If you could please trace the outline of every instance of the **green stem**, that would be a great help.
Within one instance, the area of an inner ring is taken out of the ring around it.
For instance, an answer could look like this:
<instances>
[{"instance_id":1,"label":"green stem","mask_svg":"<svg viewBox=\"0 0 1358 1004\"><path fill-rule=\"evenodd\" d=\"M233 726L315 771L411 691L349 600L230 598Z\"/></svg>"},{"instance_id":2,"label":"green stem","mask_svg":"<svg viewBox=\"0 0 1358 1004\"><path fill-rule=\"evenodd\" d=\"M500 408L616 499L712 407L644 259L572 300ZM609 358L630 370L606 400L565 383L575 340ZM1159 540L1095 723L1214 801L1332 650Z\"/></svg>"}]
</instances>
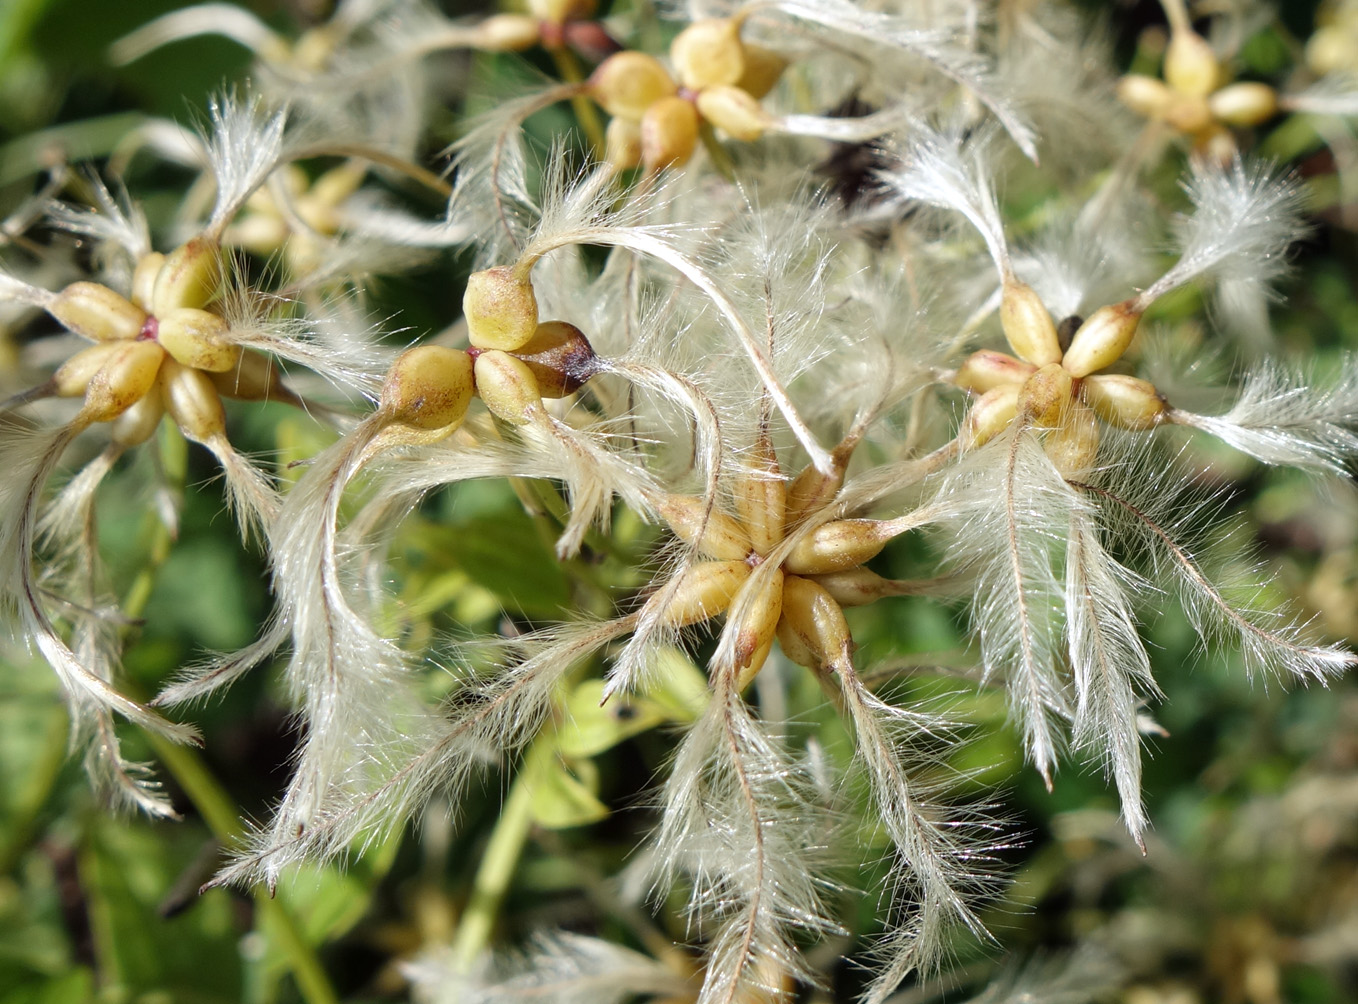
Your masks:
<instances>
[{"instance_id":1,"label":"green stem","mask_svg":"<svg viewBox=\"0 0 1358 1004\"><path fill-rule=\"evenodd\" d=\"M458 973L469 972L489 943L494 924L532 827L531 784L545 758L554 755L551 745L539 741L531 747L510 789L481 860L467 905L461 917L452 946L453 966Z\"/></svg>"},{"instance_id":2,"label":"green stem","mask_svg":"<svg viewBox=\"0 0 1358 1004\"><path fill-rule=\"evenodd\" d=\"M735 182L735 165L729 154L717 139L712 127L704 120L700 125L700 138L712 161L713 165L726 180Z\"/></svg>"},{"instance_id":3,"label":"green stem","mask_svg":"<svg viewBox=\"0 0 1358 1004\"><path fill-rule=\"evenodd\" d=\"M224 846L234 843L243 833L239 810L196 751L151 732L144 733L160 761L192 803L216 839ZM253 892L256 909L278 942L306 1004L338 1004L339 999L311 945L306 940L294 917L284 904L260 887ZM154 588L156 576L171 550L174 535L164 522L157 519L147 558L124 599L123 612L130 621L141 616ZM160 441L162 463L167 483L177 491L183 484L187 473L187 443L177 430L167 422Z\"/></svg>"},{"instance_id":4,"label":"green stem","mask_svg":"<svg viewBox=\"0 0 1358 1004\"><path fill-rule=\"evenodd\" d=\"M570 99L574 113L591 145L595 159L600 160L605 156L606 142L603 128L595 106L589 98L582 94L577 94ZM573 52L563 47L556 47L549 50L564 83L580 84L584 79L582 70Z\"/></svg>"},{"instance_id":5,"label":"green stem","mask_svg":"<svg viewBox=\"0 0 1358 1004\"><path fill-rule=\"evenodd\" d=\"M239 811L196 751L174 743L154 733L146 733L157 756L190 800L218 841L225 845L233 844L242 834ZM339 998L330 983L318 956L303 934L296 920L284 904L261 887L253 891L256 908L278 942L306 1004L338 1004Z\"/></svg>"},{"instance_id":6,"label":"green stem","mask_svg":"<svg viewBox=\"0 0 1358 1004\"><path fill-rule=\"evenodd\" d=\"M47 151L58 150L67 162L75 163L106 155L131 132L146 121L147 117L140 113L120 113L99 118L55 126L14 140L0 147L0 186L10 185L32 174L49 161Z\"/></svg>"},{"instance_id":7,"label":"green stem","mask_svg":"<svg viewBox=\"0 0 1358 1004\"><path fill-rule=\"evenodd\" d=\"M153 522L152 535L147 557L124 598L121 611L129 622L140 618L151 596L159 570L169 556L174 540L170 527L153 511L147 518ZM174 424L165 421L162 427L159 441L161 461L166 483L170 490L181 493L187 474L187 443Z\"/></svg>"}]
</instances>

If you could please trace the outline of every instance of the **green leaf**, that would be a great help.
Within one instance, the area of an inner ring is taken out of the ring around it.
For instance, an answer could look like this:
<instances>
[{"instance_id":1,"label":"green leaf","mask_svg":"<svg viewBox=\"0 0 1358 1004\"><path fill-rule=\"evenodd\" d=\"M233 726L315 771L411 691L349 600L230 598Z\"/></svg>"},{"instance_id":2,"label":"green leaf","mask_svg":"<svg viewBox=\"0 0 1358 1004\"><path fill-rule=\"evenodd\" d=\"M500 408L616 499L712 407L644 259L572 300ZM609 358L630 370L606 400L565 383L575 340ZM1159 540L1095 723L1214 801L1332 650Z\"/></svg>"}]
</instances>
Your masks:
<instances>
[{"instance_id":1,"label":"green leaf","mask_svg":"<svg viewBox=\"0 0 1358 1004\"><path fill-rule=\"evenodd\" d=\"M550 829L561 829L584 825L602 820L609 815L609 809L597 798L598 782L597 769L590 760L576 761L573 774L561 758L554 757L544 761L542 766L531 779L531 810L535 823Z\"/></svg>"},{"instance_id":2,"label":"green leaf","mask_svg":"<svg viewBox=\"0 0 1358 1004\"><path fill-rule=\"evenodd\" d=\"M241 977L238 947L240 934L229 892L214 890L193 899L188 908L172 917L162 916L158 907L185 874L199 870L207 836L197 827L97 817L93 822L80 859L80 874L88 905L91 930L102 983L123 990L130 997L153 990L167 995L167 999L228 1002L241 1000Z\"/></svg>"},{"instance_id":3,"label":"green leaf","mask_svg":"<svg viewBox=\"0 0 1358 1004\"><path fill-rule=\"evenodd\" d=\"M670 718L677 722L686 723L695 721L706 707L709 697L707 677L684 652L674 647L664 647L656 653L654 678L657 682L648 689L646 696Z\"/></svg>"},{"instance_id":4,"label":"green leaf","mask_svg":"<svg viewBox=\"0 0 1358 1004\"><path fill-rule=\"evenodd\" d=\"M258 592L258 585L248 580L239 557L210 539L180 541L159 571L146 616L160 634L179 632L209 649L230 650L246 645L255 635L256 621L244 598Z\"/></svg>"},{"instance_id":5,"label":"green leaf","mask_svg":"<svg viewBox=\"0 0 1358 1004\"><path fill-rule=\"evenodd\" d=\"M563 755L570 757L590 757L611 748L623 740L646 731L670 717L664 707L654 701L616 693L601 707L605 683L600 678L583 681L570 695L563 706L563 720L558 729L558 748Z\"/></svg>"},{"instance_id":6,"label":"green leaf","mask_svg":"<svg viewBox=\"0 0 1358 1004\"><path fill-rule=\"evenodd\" d=\"M41 982L17 987L0 996L0 1004L82 1004L94 1000L94 983L92 971L84 967L76 967Z\"/></svg>"},{"instance_id":7,"label":"green leaf","mask_svg":"<svg viewBox=\"0 0 1358 1004\"><path fill-rule=\"evenodd\" d=\"M530 518L519 509L500 513L482 515L453 526L442 527L427 523L412 526L409 543L426 551L425 560L454 566L467 572L475 583L495 594L505 607L530 617L559 618L570 605L571 594L567 576Z\"/></svg>"},{"instance_id":8,"label":"green leaf","mask_svg":"<svg viewBox=\"0 0 1358 1004\"><path fill-rule=\"evenodd\" d=\"M367 911L376 888L392 867L404 834L398 829L383 842L375 845L342 867L310 865L298 867L293 875L279 890L279 895L296 919L309 944L319 946L342 935L351 929Z\"/></svg>"}]
</instances>

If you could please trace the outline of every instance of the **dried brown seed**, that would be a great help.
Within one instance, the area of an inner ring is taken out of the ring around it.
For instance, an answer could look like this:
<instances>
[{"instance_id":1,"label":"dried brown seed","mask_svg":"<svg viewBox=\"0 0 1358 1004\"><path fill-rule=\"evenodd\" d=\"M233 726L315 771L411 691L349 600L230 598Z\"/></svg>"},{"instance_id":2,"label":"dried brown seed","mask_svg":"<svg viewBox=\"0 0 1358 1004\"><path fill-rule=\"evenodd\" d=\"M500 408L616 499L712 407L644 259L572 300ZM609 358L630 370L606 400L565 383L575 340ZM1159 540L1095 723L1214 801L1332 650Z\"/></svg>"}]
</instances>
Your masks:
<instances>
[{"instance_id":1,"label":"dried brown seed","mask_svg":"<svg viewBox=\"0 0 1358 1004\"><path fill-rule=\"evenodd\" d=\"M154 342L148 341L117 342L115 349L90 380L86 389L81 417L96 422L111 421L149 393L155 385L159 370L166 357L164 350Z\"/></svg>"},{"instance_id":2,"label":"dried brown seed","mask_svg":"<svg viewBox=\"0 0 1358 1004\"><path fill-rule=\"evenodd\" d=\"M160 368L159 379L162 400L165 410L188 439L198 442L208 442L215 438L225 436L225 415L221 400L210 378L203 372L181 364L172 359L167 359Z\"/></svg>"},{"instance_id":3,"label":"dried brown seed","mask_svg":"<svg viewBox=\"0 0 1358 1004\"><path fill-rule=\"evenodd\" d=\"M186 307L172 310L158 318L156 339L171 357L183 365L213 372L226 372L235 368L239 361L243 349L229 340L229 325L223 318L214 313L195 308Z\"/></svg>"},{"instance_id":4,"label":"dried brown seed","mask_svg":"<svg viewBox=\"0 0 1358 1004\"><path fill-rule=\"evenodd\" d=\"M1258 82L1241 82L1222 88L1211 95L1208 102L1211 113L1218 119L1236 127L1256 126L1275 116L1278 111L1278 94L1271 86Z\"/></svg>"},{"instance_id":5,"label":"dried brown seed","mask_svg":"<svg viewBox=\"0 0 1358 1004\"><path fill-rule=\"evenodd\" d=\"M541 38L539 19L522 15L510 14L498 14L488 17L475 26L473 46L478 49L494 52L519 52L537 45Z\"/></svg>"},{"instance_id":6,"label":"dried brown seed","mask_svg":"<svg viewBox=\"0 0 1358 1004\"><path fill-rule=\"evenodd\" d=\"M151 311L154 315L161 316L181 307L204 308L217 294L223 278L221 249L217 242L199 236L187 242L167 255L155 281Z\"/></svg>"},{"instance_id":7,"label":"dried brown seed","mask_svg":"<svg viewBox=\"0 0 1358 1004\"><path fill-rule=\"evenodd\" d=\"M591 97L611 115L624 117L635 121L640 120L648 108L658 100L675 95L678 88L662 64L652 56L640 52L628 50L614 54L599 65L589 79L588 90Z\"/></svg>"},{"instance_id":8,"label":"dried brown seed","mask_svg":"<svg viewBox=\"0 0 1358 1004\"><path fill-rule=\"evenodd\" d=\"M1166 84L1157 78L1139 74L1127 74L1120 79L1117 86L1117 96L1125 105L1138 114L1147 118L1160 118L1164 116L1173 100L1174 94Z\"/></svg>"},{"instance_id":9,"label":"dried brown seed","mask_svg":"<svg viewBox=\"0 0 1358 1004\"><path fill-rule=\"evenodd\" d=\"M1165 80L1169 87L1185 95L1205 98L1220 86L1222 74L1222 67L1209 42L1195 31L1188 29L1173 31L1165 55L1163 71Z\"/></svg>"},{"instance_id":10,"label":"dried brown seed","mask_svg":"<svg viewBox=\"0 0 1358 1004\"><path fill-rule=\"evenodd\" d=\"M654 102L642 116L640 124L641 135L642 165L648 172L657 172L669 167L682 165L690 159L697 146L700 122L698 113L692 102L676 96L662 98Z\"/></svg>"},{"instance_id":11,"label":"dried brown seed","mask_svg":"<svg viewBox=\"0 0 1358 1004\"><path fill-rule=\"evenodd\" d=\"M763 665L775 639L777 626L781 617L783 586L786 578L782 569L773 569L763 574L768 576L740 623L736 626L735 655L735 668L743 671L737 685L743 689Z\"/></svg>"},{"instance_id":12,"label":"dried brown seed","mask_svg":"<svg viewBox=\"0 0 1358 1004\"><path fill-rule=\"evenodd\" d=\"M751 567L743 561L712 561L696 563L684 572L676 589L672 593L668 588L654 595L647 603L647 609L663 601L665 605L660 617L663 622L674 627L682 627L710 619L725 612L737 592L751 574Z\"/></svg>"},{"instance_id":13,"label":"dried brown seed","mask_svg":"<svg viewBox=\"0 0 1358 1004\"><path fill-rule=\"evenodd\" d=\"M721 85L735 85L745 73L744 48L740 40L740 23L734 19L714 18L696 21L674 38L670 48L670 57L683 86L695 90Z\"/></svg>"},{"instance_id":14,"label":"dried brown seed","mask_svg":"<svg viewBox=\"0 0 1358 1004\"><path fill-rule=\"evenodd\" d=\"M783 539L786 508L787 490L767 429L761 429L754 452L748 463L749 470L735 477L733 493L737 513L756 551L761 555L766 554Z\"/></svg>"},{"instance_id":15,"label":"dried brown seed","mask_svg":"<svg viewBox=\"0 0 1358 1004\"><path fill-rule=\"evenodd\" d=\"M54 374L51 386L55 395L62 397L75 397L84 395L91 380L119 349L123 342L108 342L94 345L81 350L67 360Z\"/></svg>"},{"instance_id":16,"label":"dried brown seed","mask_svg":"<svg viewBox=\"0 0 1358 1004\"><path fill-rule=\"evenodd\" d=\"M1129 300L1120 303L1101 307L1090 316L1074 335L1069 349L1061 361L1063 366L1073 377L1083 378L1110 365L1122 356L1135 336L1142 313L1134 308L1134 300Z\"/></svg>"},{"instance_id":17,"label":"dried brown seed","mask_svg":"<svg viewBox=\"0 0 1358 1004\"><path fill-rule=\"evenodd\" d=\"M1058 363L1051 363L1040 368L1021 386L1018 401L1018 412L1024 416L1027 423L1040 428L1054 428L1061 424L1065 413L1073 399L1073 379L1070 373Z\"/></svg>"},{"instance_id":18,"label":"dried brown seed","mask_svg":"<svg viewBox=\"0 0 1358 1004\"><path fill-rule=\"evenodd\" d=\"M156 431L165 413L165 408L160 395L154 394L147 394L114 419L111 426L110 437L114 443L124 448L132 448L149 440Z\"/></svg>"},{"instance_id":19,"label":"dried brown seed","mask_svg":"<svg viewBox=\"0 0 1358 1004\"><path fill-rule=\"evenodd\" d=\"M250 401L262 401L272 399L282 399L291 400L293 396L282 384L279 368L269 356L250 350L243 350L233 367L225 371L208 373L219 393L232 398Z\"/></svg>"},{"instance_id":20,"label":"dried brown seed","mask_svg":"<svg viewBox=\"0 0 1358 1004\"><path fill-rule=\"evenodd\" d=\"M810 580L789 574L784 581L782 615L777 631L779 642L789 659L814 670L820 670L841 665L852 657L853 641L843 611L825 589Z\"/></svg>"},{"instance_id":21,"label":"dried brown seed","mask_svg":"<svg viewBox=\"0 0 1358 1004\"><path fill-rule=\"evenodd\" d=\"M984 393L973 403L958 433L959 444L963 450L978 448L1007 429L1017 415L1020 387L1009 383Z\"/></svg>"},{"instance_id":22,"label":"dried brown seed","mask_svg":"<svg viewBox=\"0 0 1358 1004\"><path fill-rule=\"evenodd\" d=\"M1099 416L1112 425L1127 429L1140 430L1152 428L1160 422L1166 410L1166 402L1150 382L1132 376L1113 374L1096 374L1085 378L1081 385L1081 396Z\"/></svg>"},{"instance_id":23,"label":"dried brown seed","mask_svg":"<svg viewBox=\"0 0 1358 1004\"><path fill-rule=\"evenodd\" d=\"M1056 468L1065 477L1072 477L1086 473L1096 463L1099 440L1099 431L1093 410L1078 400L1072 403L1066 414L1063 424L1047 434L1043 445L1045 452Z\"/></svg>"},{"instance_id":24,"label":"dried brown seed","mask_svg":"<svg viewBox=\"0 0 1358 1004\"><path fill-rule=\"evenodd\" d=\"M1054 321L1035 291L1027 284L1010 278L1004 283L1000 308L1001 327L1010 345L1021 359L1040 367L1061 360L1062 355Z\"/></svg>"},{"instance_id":25,"label":"dried brown seed","mask_svg":"<svg viewBox=\"0 0 1358 1004\"><path fill-rule=\"evenodd\" d=\"M165 255L158 252L150 252L139 259L134 270L131 286L131 298L133 303L144 310L149 310L153 300L156 283L165 261Z\"/></svg>"},{"instance_id":26,"label":"dried brown seed","mask_svg":"<svg viewBox=\"0 0 1358 1004\"><path fill-rule=\"evenodd\" d=\"M600 362L592 347L579 328L567 322L551 321L539 324L532 339L511 353L516 358L524 362L533 373L542 397L559 398L573 393L600 371Z\"/></svg>"},{"instance_id":27,"label":"dried brown seed","mask_svg":"<svg viewBox=\"0 0 1358 1004\"><path fill-rule=\"evenodd\" d=\"M542 408L542 399L532 372L526 364L504 351L486 350L477 355L473 366L476 391L492 414L511 425L527 425Z\"/></svg>"},{"instance_id":28,"label":"dried brown seed","mask_svg":"<svg viewBox=\"0 0 1358 1004\"><path fill-rule=\"evenodd\" d=\"M757 101L767 96L777 84L788 64L786 59L773 50L746 43L744 47L745 71L735 85L748 94Z\"/></svg>"},{"instance_id":29,"label":"dried brown seed","mask_svg":"<svg viewBox=\"0 0 1358 1004\"><path fill-rule=\"evenodd\" d=\"M774 121L772 117L755 98L737 86L725 85L712 85L699 92L696 101L698 111L704 119L736 140L750 142L759 139Z\"/></svg>"},{"instance_id":30,"label":"dried brown seed","mask_svg":"<svg viewBox=\"0 0 1358 1004\"><path fill-rule=\"evenodd\" d=\"M784 567L796 575L816 575L845 570L862 564L881 552L887 543L902 531L894 521L862 519L850 519L829 522L817 527L801 539L785 560Z\"/></svg>"}]
</instances>

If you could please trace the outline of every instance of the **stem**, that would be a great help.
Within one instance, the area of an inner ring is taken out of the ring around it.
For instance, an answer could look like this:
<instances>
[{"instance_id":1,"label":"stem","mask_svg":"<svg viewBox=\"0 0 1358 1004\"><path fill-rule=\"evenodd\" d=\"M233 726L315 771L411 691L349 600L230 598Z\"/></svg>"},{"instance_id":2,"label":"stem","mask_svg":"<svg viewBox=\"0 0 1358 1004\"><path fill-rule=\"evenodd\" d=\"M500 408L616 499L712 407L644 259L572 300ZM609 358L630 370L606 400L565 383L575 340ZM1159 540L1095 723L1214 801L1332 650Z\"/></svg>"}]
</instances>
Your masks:
<instances>
[{"instance_id":1,"label":"stem","mask_svg":"<svg viewBox=\"0 0 1358 1004\"><path fill-rule=\"evenodd\" d=\"M1172 33L1192 32L1191 22L1183 0L1161 0L1161 6L1164 11Z\"/></svg>"},{"instance_id":2,"label":"stem","mask_svg":"<svg viewBox=\"0 0 1358 1004\"><path fill-rule=\"evenodd\" d=\"M153 511L147 517L155 522L153 534L147 557L124 598L121 609L129 624L141 617L153 592L156 576L167 558L176 535L174 529ZM172 423L166 422L161 430L160 445L162 466L167 484L173 492L180 495L187 475L187 443Z\"/></svg>"},{"instance_id":3,"label":"stem","mask_svg":"<svg viewBox=\"0 0 1358 1004\"><path fill-rule=\"evenodd\" d=\"M292 155L294 159L316 156L342 156L364 160L378 166L387 168L405 176L438 194L448 198L452 193L453 187L449 182L430 171L405 159L365 144L357 143L320 143L302 150Z\"/></svg>"},{"instance_id":4,"label":"stem","mask_svg":"<svg viewBox=\"0 0 1358 1004\"><path fill-rule=\"evenodd\" d=\"M144 732L157 757L188 798L215 837L224 847L234 842L243 834L239 811L197 752L171 741L153 731ZM339 997L331 986L320 961L287 907L260 887L252 893L258 912L272 929L306 1004L338 1004ZM148 557L128 592L122 608L129 621L139 618L153 591L156 575L168 556L174 535L165 522L159 519ZM168 423L161 440L162 458L167 480L177 488L183 485L187 466L187 443Z\"/></svg>"},{"instance_id":5,"label":"stem","mask_svg":"<svg viewBox=\"0 0 1358 1004\"><path fill-rule=\"evenodd\" d=\"M196 751L173 743L154 733L146 733L156 755L182 789L219 842L228 846L242 835L239 811ZM270 928L285 957L303 998L309 1004L338 1004L339 997L331 985L318 956L306 939L291 912L282 901L274 898L261 886L253 891L254 902L261 918Z\"/></svg>"},{"instance_id":6,"label":"stem","mask_svg":"<svg viewBox=\"0 0 1358 1004\"><path fill-rule=\"evenodd\" d=\"M726 149L721 145L709 123L703 120L700 124L699 135L703 145L708 153L713 165L726 180L734 183L736 179L734 163Z\"/></svg>"},{"instance_id":7,"label":"stem","mask_svg":"<svg viewBox=\"0 0 1358 1004\"><path fill-rule=\"evenodd\" d=\"M552 747L536 742L527 755L505 801L486 848L474 880L471 895L459 923L452 947L453 968L458 973L469 973L489 943L492 930L532 826L530 782L544 758L552 754Z\"/></svg>"},{"instance_id":8,"label":"stem","mask_svg":"<svg viewBox=\"0 0 1358 1004\"><path fill-rule=\"evenodd\" d=\"M595 160L602 160L605 154L606 142L603 128L596 108L591 100L583 94L577 94L571 98L571 105L576 117L592 148ZM564 82L575 84L583 83L584 76L578 60L572 51L564 47L554 47L549 50L559 73Z\"/></svg>"}]
</instances>

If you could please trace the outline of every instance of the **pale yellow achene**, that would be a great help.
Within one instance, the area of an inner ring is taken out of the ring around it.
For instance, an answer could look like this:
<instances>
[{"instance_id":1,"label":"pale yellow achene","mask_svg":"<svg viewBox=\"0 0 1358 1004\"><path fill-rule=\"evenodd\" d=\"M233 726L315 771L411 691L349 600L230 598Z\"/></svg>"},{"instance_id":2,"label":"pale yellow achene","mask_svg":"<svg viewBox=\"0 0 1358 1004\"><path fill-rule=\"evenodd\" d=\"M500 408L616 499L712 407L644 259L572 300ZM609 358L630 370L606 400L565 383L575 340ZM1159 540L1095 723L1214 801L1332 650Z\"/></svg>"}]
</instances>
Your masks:
<instances>
[{"instance_id":1,"label":"pale yellow achene","mask_svg":"<svg viewBox=\"0 0 1358 1004\"><path fill-rule=\"evenodd\" d=\"M1166 402L1149 382L1130 377L1096 373L1118 361L1134 339L1142 313L1134 300L1101 307L1077 327L1066 350L1061 350L1054 320L1029 286L1011 279L1005 283L1001 307L1001 322L1007 340L1020 358L993 350L979 350L967 358L952 377L952 383L977 395L958 434L962 449L973 449L985 444L1018 420L1033 428L1047 430L1046 452L1065 475L1088 469L1097 455L1098 432L1094 416L1122 429L1145 430L1159 424L1167 414Z\"/></svg>"},{"instance_id":2,"label":"pale yellow achene","mask_svg":"<svg viewBox=\"0 0 1358 1004\"><path fill-rule=\"evenodd\" d=\"M678 628L710 620L727 612L753 573L808 514L807 497L816 496L815 509L831 502L852 447L839 454L840 477L828 479L810 466L796 478L790 491L767 435L760 438L750 471L736 478L732 488L737 516L720 511L707 500L694 496L666 495L655 503L663 522L704 558L685 571L676 587L657 592L647 603L647 612L659 604L661 620ZM862 567L906 528L892 520L844 519L827 521L803 533L751 603L737 633L736 656L744 687L760 670L776 636L789 659L819 672L842 664L846 646L851 644L839 601L826 588L831 584L849 605L865 604L899 590L899 584L879 577Z\"/></svg>"}]
</instances>

